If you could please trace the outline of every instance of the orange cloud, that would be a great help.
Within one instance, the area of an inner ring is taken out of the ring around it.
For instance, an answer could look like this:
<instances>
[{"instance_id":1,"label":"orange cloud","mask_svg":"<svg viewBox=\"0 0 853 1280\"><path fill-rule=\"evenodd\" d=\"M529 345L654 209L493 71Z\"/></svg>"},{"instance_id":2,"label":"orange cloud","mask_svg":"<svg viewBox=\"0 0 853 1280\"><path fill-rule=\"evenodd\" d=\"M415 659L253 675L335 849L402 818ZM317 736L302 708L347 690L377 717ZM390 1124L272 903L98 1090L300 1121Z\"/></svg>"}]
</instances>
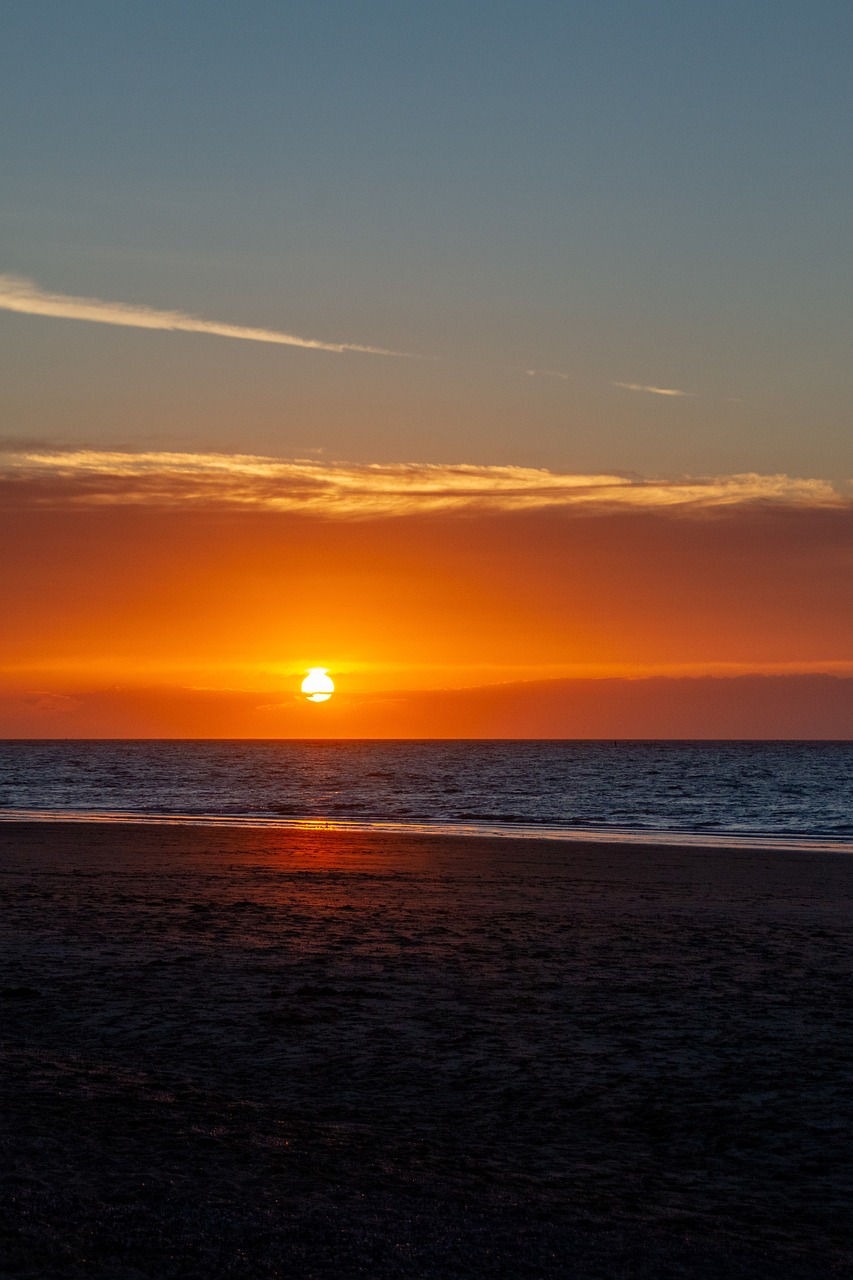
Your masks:
<instances>
[{"instance_id":1,"label":"orange cloud","mask_svg":"<svg viewBox=\"0 0 853 1280\"><path fill-rule=\"evenodd\" d=\"M248 455L155 452L131 453L88 450L64 451L30 450L0 454L0 501L9 504L96 506L114 503L170 507L209 505L259 509L353 519L433 513L555 510L592 514L625 510L675 510L685 512L760 504L816 508L845 506L849 501L825 480L754 474L660 480L618 475L577 475L513 466L418 464L357 464L278 459Z\"/></svg>"},{"instance_id":2,"label":"orange cloud","mask_svg":"<svg viewBox=\"0 0 853 1280\"><path fill-rule=\"evenodd\" d=\"M518 738L639 739L696 738L845 739L853 737L853 679L828 675L754 676L538 681L456 690L404 691L347 696L320 709L290 695L269 703L256 693L227 690L197 690L178 687L83 687L63 702L0 691L0 724L8 737L369 738Z\"/></svg>"}]
</instances>

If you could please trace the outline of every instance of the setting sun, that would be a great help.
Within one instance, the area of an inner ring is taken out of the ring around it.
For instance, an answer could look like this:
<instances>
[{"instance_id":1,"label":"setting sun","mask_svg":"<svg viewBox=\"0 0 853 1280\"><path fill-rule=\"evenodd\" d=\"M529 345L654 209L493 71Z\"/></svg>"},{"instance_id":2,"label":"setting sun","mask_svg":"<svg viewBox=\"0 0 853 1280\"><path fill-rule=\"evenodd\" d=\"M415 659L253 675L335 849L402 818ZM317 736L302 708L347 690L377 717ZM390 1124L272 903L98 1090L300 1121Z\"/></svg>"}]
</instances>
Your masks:
<instances>
[{"instance_id":1,"label":"setting sun","mask_svg":"<svg viewBox=\"0 0 853 1280\"><path fill-rule=\"evenodd\" d=\"M301 685L301 689L310 702L323 702L328 701L334 691L334 683L328 675L326 668L315 668L308 669L308 673Z\"/></svg>"}]
</instances>

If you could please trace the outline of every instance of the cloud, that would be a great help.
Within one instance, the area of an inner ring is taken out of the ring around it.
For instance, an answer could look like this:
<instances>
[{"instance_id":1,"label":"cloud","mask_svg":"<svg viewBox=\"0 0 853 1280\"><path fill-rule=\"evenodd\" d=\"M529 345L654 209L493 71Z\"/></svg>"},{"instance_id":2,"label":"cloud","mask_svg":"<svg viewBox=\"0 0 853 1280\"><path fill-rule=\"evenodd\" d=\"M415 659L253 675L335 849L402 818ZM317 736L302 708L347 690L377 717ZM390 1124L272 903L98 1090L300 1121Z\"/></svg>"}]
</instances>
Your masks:
<instances>
[{"instance_id":1,"label":"cloud","mask_svg":"<svg viewBox=\"0 0 853 1280\"><path fill-rule=\"evenodd\" d=\"M564 381L570 381L569 375L560 371L549 369L527 368L524 371L528 377L549 377L558 379Z\"/></svg>"},{"instance_id":2,"label":"cloud","mask_svg":"<svg viewBox=\"0 0 853 1280\"><path fill-rule=\"evenodd\" d=\"M30 280L9 275L0 275L0 309L23 314L80 320L105 324L163 331L184 331L336 353L355 353L386 356L404 356L408 354L382 348L350 343L337 343L305 338L279 331L231 325L202 319L182 312L157 310L141 305L107 301L95 298L48 293Z\"/></svg>"},{"instance_id":3,"label":"cloud","mask_svg":"<svg viewBox=\"0 0 853 1280\"><path fill-rule=\"evenodd\" d=\"M651 394L669 397L693 397L697 394L695 393L673 388L664 388L651 385L631 383L620 381L614 381L612 385L632 391L649 393Z\"/></svg>"},{"instance_id":4,"label":"cloud","mask_svg":"<svg viewBox=\"0 0 853 1280\"><path fill-rule=\"evenodd\" d=\"M825 480L754 474L658 480L616 475L577 475L513 466L418 464L356 464L211 453L62 451L33 450L0 454L0 503L6 507L94 507L120 503L166 508L227 507L355 519L451 512L513 512L551 509L589 515L623 510L696 512L756 505L796 508L849 508L850 502Z\"/></svg>"},{"instance_id":5,"label":"cloud","mask_svg":"<svg viewBox=\"0 0 853 1280\"><path fill-rule=\"evenodd\" d=\"M825 674L743 675L728 677L680 677L542 679L460 689L428 689L365 693L331 702L320 723L308 703L295 696L265 699L250 691L188 688L170 684L146 686L91 681L73 696L37 695L32 701L0 688L0 732L9 737L168 738L390 738L649 739L849 739L853 730L853 680Z\"/></svg>"},{"instance_id":6,"label":"cloud","mask_svg":"<svg viewBox=\"0 0 853 1280\"><path fill-rule=\"evenodd\" d=\"M161 310L138 304L111 301L90 297L50 293L31 280L13 275L0 273L0 309L20 314L79 320L95 323L152 330L190 332L340 354L352 353L411 359L430 359L434 358L385 348L346 342L332 342L304 337L275 330L235 325L208 320L179 311ZM671 397L693 397L695 393L672 388L618 381L611 384L627 390ZM550 368L523 367L523 373L532 378L545 377L570 382L570 374Z\"/></svg>"},{"instance_id":7,"label":"cloud","mask_svg":"<svg viewBox=\"0 0 853 1280\"><path fill-rule=\"evenodd\" d=\"M33 711L52 714L57 713L65 714L79 710L84 705L78 698L51 691L33 691L20 698L20 703Z\"/></svg>"}]
</instances>

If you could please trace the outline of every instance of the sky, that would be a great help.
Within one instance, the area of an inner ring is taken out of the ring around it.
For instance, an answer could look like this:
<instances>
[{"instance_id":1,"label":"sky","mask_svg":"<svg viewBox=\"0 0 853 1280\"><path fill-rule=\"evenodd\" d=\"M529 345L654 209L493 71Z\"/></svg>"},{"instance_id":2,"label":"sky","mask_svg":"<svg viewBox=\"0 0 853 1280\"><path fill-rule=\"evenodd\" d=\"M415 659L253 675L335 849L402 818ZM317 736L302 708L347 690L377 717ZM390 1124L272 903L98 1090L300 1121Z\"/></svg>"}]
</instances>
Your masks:
<instances>
[{"instance_id":1,"label":"sky","mask_svg":"<svg viewBox=\"0 0 853 1280\"><path fill-rule=\"evenodd\" d=\"M846 736L832 697L853 674L853 556L850 149L852 10L842 3L515 3L257 3L12 0L0 17L0 509L7 617L0 631L0 732L13 736L598 735L631 735ZM297 694L302 673L327 665L339 689L327 705L306 707ZM742 681L759 680L750 720L736 710ZM636 691L640 681L668 711L656 719ZM767 720L767 706L787 698L792 714Z\"/></svg>"}]
</instances>

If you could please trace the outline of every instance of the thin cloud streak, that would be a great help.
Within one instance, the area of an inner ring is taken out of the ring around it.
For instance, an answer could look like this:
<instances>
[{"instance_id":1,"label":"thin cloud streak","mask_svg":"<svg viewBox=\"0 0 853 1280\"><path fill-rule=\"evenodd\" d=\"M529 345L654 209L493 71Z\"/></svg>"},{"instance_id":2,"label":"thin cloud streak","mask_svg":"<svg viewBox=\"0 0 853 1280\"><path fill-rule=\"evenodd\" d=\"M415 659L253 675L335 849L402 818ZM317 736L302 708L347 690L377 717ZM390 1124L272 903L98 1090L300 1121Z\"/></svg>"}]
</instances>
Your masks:
<instances>
[{"instance_id":1,"label":"thin cloud streak","mask_svg":"<svg viewBox=\"0 0 853 1280\"><path fill-rule=\"evenodd\" d=\"M528 377L546 377L555 378L564 381L570 381L569 375L560 371L550 369L526 368L524 371Z\"/></svg>"},{"instance_id":2,"label":"thin cloud streak","mask_svg":"<svg viewBox=\"0 0 853 1280\"><path fill-rule=\"evenodd\" d=\"M145 305L48 292L32 280L11 274L0 273L0 310L21 314L75 320L108 325L171 332L189 332L339 354L350 353L431 361L437 357L361 344L313 339L275 330L227 324L208 320L184 312L155 309ZM623 389L668 397L693 397L693 392L614 380L612 385ZM524 367L523 372L531 378L551 378L566 382L571 380L570 375L562 371L548 368Z\"/></svg>"},{"instance_id":3,"label":"thin cloud streak","mask_svg":"<svg viewBox=\"0 0 853 1280\"><path fill-rule=\"evenodd\" d=\"M159 310L140 305L45 292L34 281L0 273L0 309L23 314L85 321L110 325L165 331L183 331L337 353L353 353L406 358L410 354L378 347L349 343L336 343L306 338L273 330L239 326L210 321L181 312Z\"/></svg>"},{"instance_id":4,"label":"thin cloud streak","mask_svg":"<svg viewBox=\"0 0 853 1280\"><path fill-rule=\"evenodd\" d=\"M97 507L121 503L165 508L222 507L354 519L447 513L508 512L559 510L578 515L631 511L694 513L759 505L803 509L850 509L852 503L825 480L747 474L718 477L657 480L611 475L572 475L525 467L427 464L349 464L240 455L155 452L41 451L0 454L0 505L7 507Z\"/></svg>"},{"instance_id":5,"label":"thin cloud streak","mask_svg":"<svg viewBox=\"0 0 853 1280\"><path fill-rule=\"evenodd\" d=\"M624 389L637 392L641 392L668 397L695 397L696 393L673 388L664 388L651 385L631 383L620 381L614 381L612 385Z\"/></svg>"}]
</instances>

